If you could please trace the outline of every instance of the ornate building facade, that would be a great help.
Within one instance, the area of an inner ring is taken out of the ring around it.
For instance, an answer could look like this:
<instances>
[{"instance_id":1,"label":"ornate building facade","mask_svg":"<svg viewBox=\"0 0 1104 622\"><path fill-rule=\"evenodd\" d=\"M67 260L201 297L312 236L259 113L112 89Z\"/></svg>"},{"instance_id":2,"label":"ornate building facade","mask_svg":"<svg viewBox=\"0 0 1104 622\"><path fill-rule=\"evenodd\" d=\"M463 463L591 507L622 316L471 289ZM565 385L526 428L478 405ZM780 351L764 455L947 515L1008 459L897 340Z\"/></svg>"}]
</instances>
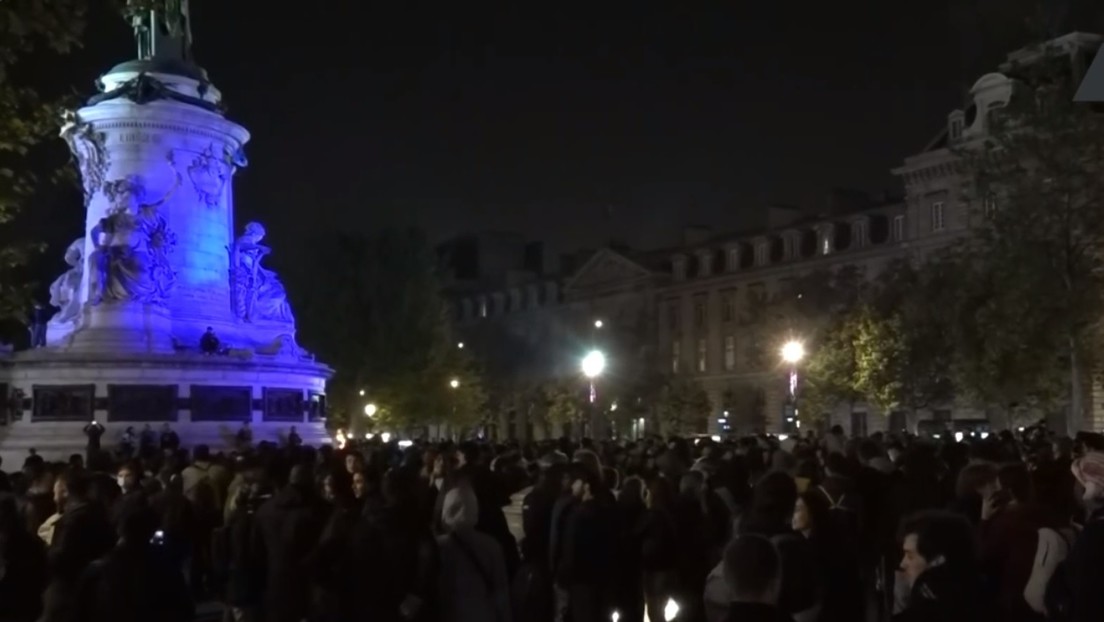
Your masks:
<instances>
[{"instance_id":1,"label":"ornate building facade","mask_svg":"<svg viewBox=\"0 0 1104 622\"><path fill-rule=\"evenodd\" d=\"M992 118L1010 101L1016 82L1007 75L1013 65L1031 62L1043 53L1040 47L1013 52L997 71L980 77L970 89L962 108L950 111L946 123L920 152L906 157L893 171L903 188L896 196L869 196L860 192L835 190L819 206L767 207L766 225L756 230L709 235L698 231L677 248L640 253L610 248L599 250L579 268L559 277L545 277L457 297L458 327L491 364L490 371L507 374L507 383L536 383L542 378L571 373L584 349L619 330L633 362L632 373L651 372L692 378L709 394L714 413L700 427L702 432L782 431L789 374L776 354L784 341L802 336L779 333L773 342L754 337L745 319L758 301L782 294L802 295L792 288L808 275L850 270L871 279L896 259L920 262L960 239L1001 204L999 192L979 196L961 167L958 153L984 139ZM911 414L878 412L862 403L828 413L827 421L858 435L886 429L916 429L920 421L985 420L985 413L952 403ZM1068 56L1075 75L1083 75L1103 37L1075 32L1047 43L1047 49ZM519 432L535 411L523 401L507 407L511 437L532 437L533 431ZM1104 428L1104 387L1094 384L1084 427ZM619 368L617 358L611 361L611 375ZM599 319L605 328L593 328Z\"/></svg>"}]
</instances>

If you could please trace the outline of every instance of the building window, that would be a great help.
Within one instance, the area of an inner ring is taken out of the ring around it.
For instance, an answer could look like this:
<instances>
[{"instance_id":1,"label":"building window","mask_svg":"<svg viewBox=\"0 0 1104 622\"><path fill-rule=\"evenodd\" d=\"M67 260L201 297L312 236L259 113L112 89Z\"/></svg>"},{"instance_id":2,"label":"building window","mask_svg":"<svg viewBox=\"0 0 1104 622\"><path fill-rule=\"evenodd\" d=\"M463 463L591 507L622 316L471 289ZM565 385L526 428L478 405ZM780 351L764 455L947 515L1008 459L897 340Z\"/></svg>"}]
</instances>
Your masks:
<instances>
[{"instance_id":1,"label":"building window","mask_svg":"<svg viewBox=\"0 0 1104 622\"><path fill-rule=\"evenodd\" d=\"M998 207L996 196L990 193L986 195L983 201L983 210L985 218L993 218L996 214Z\"/></svg>"},{"instance_id":2,"label":"building window","mask_svg":"<svg viewBox=\"0 0 1104 622\"><path fill-rule=\"evenodd\" d=\"M488 306L486 300L480 300L479 305L479 318L486 318L488 315Z\"/></svg>"},{"instance_id":3,"label":"building window","mask_svg":"<svg viewBox=\"0 0 1104 622\"><path fill-rule=\"evenodd\" d=\"M721 305L721 318L723 322L732 322L735 320L736 310L736 296L734 292L729 291L722 294Z\"/></svg>"},{"instance_id":4,"label":"building window","mask_svg":"<svg viewBox=\"0 0 1104 622\"><path fill-rule=\"evenodd\" d=\"M854 244L855 248L863 248L867 246L867 241L868 237L867 232L867 222L863 221L859 221L854 224L853 238L854 236Z\"/></svg>"},{"instance_id":5,"label":"building window","mask_svg":"<svg viewBox=\"0 0 1104 622\"><path fill-rule=\"evenodd\" d=\"M672 332L677 334L681 329L681 324L680 303L676 300L669 303L668 310L668 320L669 328Z\"/></svg>"},{"instance_id":6,"label":"building window","mask_svg":"<svg viewBox=\"0 0 1104 622\"><path fill-rule=\"evenodd\" d=\"M822 233L822 255L828 255L831 250L831 243L829 235L826 233Z\"/></svg>"},{"instance_id":7,"label":"building window","mask_svg":"<svg viewBox=\"0 0 1104 622\"><path fill-rule=\"evenodd\" d=\"M677 340L672 343L671 357L672 373L675 374L679 374L680 368L681 342Z\"/></svg>"},{"instance_id":8,"label":"building window","mask_svg":"<svg viewBox=\"0 0 1104 622\"><path fill-rule=\"evenodd\" d=\"M694 301L693 314L694 328L699 329L704 327L706 323L706 307L704 297L696 297Z\"/></svg>"},{"instance_id":9,"label":"building window","mask_svg":"<svg viewBox=\"0 0 1104 622\"><path fill-rule=\"evenodd\" d=\"M769 245L765 242L758 243L755 248L755 261L757 266L764 266L768 264L769 252Z\"/></svg>"},{"instance_id":10,"label":"building window","mask_svg":"<svg viewBox=\"0 0 1104 622\"><path fill-rule=\"evenodd\" d=\"M905 236L905 215L898 215L893 217L893 240L896 242L900 242L904 240Z\"/></svg>"},{"instance_id":11,"label":"building window","mask_svg":"<svg viewBox=\"0 0 1104 622\"><path fill-rule=\"evenodd\" d=\"M709 277L712 273L712 263L714 255L710 252L703 252L698 255L698 276L703 277Z\"/></svg>"},{"instance_id":12,"label":"building window","mask_svg":"<svg viewBox=\"0 0 1104 622\"><path fill-rule=\"evenodd\" d=\"M944 216L944 202L939 201L933 203L931 206L931 227L933 232L941 231L944 230L945 225Z\"/></svg>"},{"instance_id":13,"label":"building window","mask_svg":"<svg viewBox=\"0 0 1104 622\"><path fill-rule=\"evenodd\" d=\"M699 339L697 343L697 371L704 374L707 370L707 341L704 339Z\"/></svg>"},{"instance_id":14,"label":"building window","mask_svg":"<svg viewBox=\"0 0 1104 622\"><path fill-rule=\"evenodd\" d=\"M674 281L684 281L686 277L686 268L687 262L685 257L679 256L674 258L672 265Z\"/></svg>"},{"instance_id":15,"label":"building window","mask_svg":"<svg viewBox=\"0 0 1104 622\"><path fill-rule=\"evenodd\" d=\"M725 371L733 371L736 366L736 343L735 336L731 335L724 336L724 367Z\"/></svg>"},{"instance_id":16,"label":"building window","mask_svg":"<svg viewBox=\"0 0 1104 622\"><path fill-rule=\"evenodd\" d=\"M739 248L730 248L727 253L727 271L734 271L738 270L740 261Z\"/></svg>"}]
</instances>

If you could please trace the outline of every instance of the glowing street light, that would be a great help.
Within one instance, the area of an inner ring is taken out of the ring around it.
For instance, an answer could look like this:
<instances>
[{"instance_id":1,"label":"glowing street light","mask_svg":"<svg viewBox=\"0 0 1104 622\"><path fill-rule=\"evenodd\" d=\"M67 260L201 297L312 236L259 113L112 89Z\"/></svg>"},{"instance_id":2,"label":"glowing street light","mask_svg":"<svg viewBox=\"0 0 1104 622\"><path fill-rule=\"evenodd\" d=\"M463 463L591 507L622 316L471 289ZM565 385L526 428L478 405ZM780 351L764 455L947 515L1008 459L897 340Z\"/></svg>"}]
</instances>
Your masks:
<instances>
[{"instance_id":1,"label":"glowing street light","mask_svg":"<svg viewBox=\"0 0 1104 622\"><path fill-rule=\"evenodd\" d=\"M601 375L605 368L606 362L605 356L601 351L593 350L586 355L582 360L581 368L584 375L589 379L593 379Z\"/></svg>"},{"instance_id":2,"label":"glowing street light","mask_svg":"<svg viewBox=\"0 0 1104 622\"><path fill-rule=\"evenodd\" d=\"M363 389L360 389L362 390L359 390L359 394L362 398L366 393L367 392Z\"/></svg>"},{"instance_id":3,"label":"glowing street light","mask_svg":"<svg viewBox=\"0 0 1104 622\"><path fill-rule=\"evenodd\" d=\"M604 324L602 320L599 319L594 321L594 328L599 329L603 328Z\"/></svg>"},{"instance_id":4,"label":"glowing street light","mask_svg":"<svg viewBox=\"0 0 1104 622\"><path fill-rule=\"evenodd\" d=\"M458 342L457 344L457 348L460 349L464 349L465 345L464 342Z\"/></svg>"},{"instance_id":5,"label":"glowing street light","mask_svg":"<svg viewBox=\"0 0 1104 622\"><path fill-rule=\"evenodd\" d=\"M454 378L450 380L449 385L452 389L457 389L460 385L460 381L456 378Z\"/></svg>"},{"instance_id":6,"label":"glowing street light","mask_svg":"<svg viewBox=\"0 0 1104 622\"><path fill-rule=\"evenodd\" d=\"M804 344L799 341L792 340L785 343L781 348L780 353L783 361L790 364L795 364L803 360L806 355Z\"/></svg>"},{"instance_id":7,"label":"glowing street light","mask_svg":"<svg viewBox=\"0 0 1104 622\"><path fill-rule=\"evenodd\" d=\"M677 602L673 599L668 599L665 605L663 612L665 621L668 622L675 620L679 612L680 608Z\"/></svg>"},{"instance_id":8,"label":"glowing street light","mask_svg":"<svg viewBox=\"0 0 1104 622\"><path fill-rule=\"evenodd\" d=\"M373 403L368 403L364 408L364 413L367 417L371 418L375 416L378 411L378 407Z\"/></svg>"}]
</instances>

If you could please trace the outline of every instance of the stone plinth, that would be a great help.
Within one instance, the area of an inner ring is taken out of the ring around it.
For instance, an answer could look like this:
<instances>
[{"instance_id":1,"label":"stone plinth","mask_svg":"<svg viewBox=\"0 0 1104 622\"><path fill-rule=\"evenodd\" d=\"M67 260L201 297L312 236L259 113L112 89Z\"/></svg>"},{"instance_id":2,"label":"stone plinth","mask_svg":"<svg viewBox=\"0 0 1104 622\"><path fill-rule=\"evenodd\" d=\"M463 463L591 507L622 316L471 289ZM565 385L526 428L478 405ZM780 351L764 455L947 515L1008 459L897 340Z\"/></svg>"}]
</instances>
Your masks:
<instances>
[{"instance_id":1,"label":"stone plinth","mask_svg":"<svg viewBox=\"0 0 1104 622\"><path fill-rule=\"evenodd\" d=\"M158 431L163 423L169 423L188 447L202 442L217 450L232 448L234 435L244 421L250 421L256 443L263 440L282 442L293 424L306 444L330 443L323 421L325 383L332 370L316 362L266 357L240 358L194 354L150 355L119 354L90 356L47 348L20 353L0 363L0 374L11 391L24 395L16 420L0 428L0 453L7 464L20 464L31 446L48 459L61 459L85 449L84 425L94 420L106 426L103 448L113 448L127 425L140 431L147 422Z\"/></svg>"}]
</instances>

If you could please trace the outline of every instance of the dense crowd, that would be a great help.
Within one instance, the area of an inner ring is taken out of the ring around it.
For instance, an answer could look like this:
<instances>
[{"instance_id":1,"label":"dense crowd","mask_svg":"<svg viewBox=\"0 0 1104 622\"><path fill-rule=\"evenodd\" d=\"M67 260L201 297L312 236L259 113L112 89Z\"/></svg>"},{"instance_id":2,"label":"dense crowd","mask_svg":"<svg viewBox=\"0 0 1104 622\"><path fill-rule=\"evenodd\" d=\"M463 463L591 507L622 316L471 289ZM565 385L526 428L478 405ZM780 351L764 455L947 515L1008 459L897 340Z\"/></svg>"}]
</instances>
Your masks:
<instances>
[{"instance_id":1,"label":"dense crowd","mask_svg":"<svg viewBox=\"0 0 1104 622\"><path fill-rule=\"evenodd\" d=\"M0 622L120 622L192 620L197 603L222 602L226 620L257 622L507 622L776 621L1104 621L1104 439L1091 434L1064 440L1039 429L958 440L885 435L849 440L837 427L823 437L787 438L761 436L727 440L650 438L639 442L398 443L367 442L340 448L241 442L236 451L214 454L204 445L185 452L173 434L156 447L146 437L113 455L94 447L62 464L29 455L19 471L0 474ZM506 521L512 498L521 500L522 537Z\"/></svg>"}]
</instances>

